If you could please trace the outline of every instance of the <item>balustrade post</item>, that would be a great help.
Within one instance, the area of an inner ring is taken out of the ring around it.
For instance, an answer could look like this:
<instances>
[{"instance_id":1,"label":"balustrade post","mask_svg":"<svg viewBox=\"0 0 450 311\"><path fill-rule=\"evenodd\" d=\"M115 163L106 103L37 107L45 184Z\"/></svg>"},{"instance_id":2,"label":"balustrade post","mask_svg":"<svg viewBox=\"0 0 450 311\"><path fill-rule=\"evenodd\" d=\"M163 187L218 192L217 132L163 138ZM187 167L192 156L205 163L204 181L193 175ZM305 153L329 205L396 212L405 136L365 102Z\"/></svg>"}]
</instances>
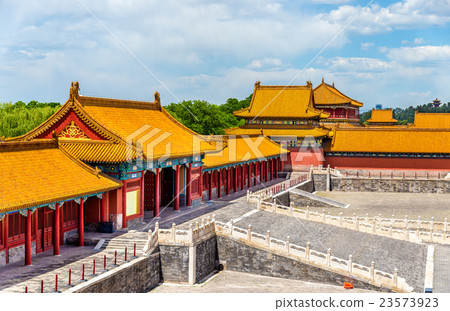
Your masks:
<instances>
[{"instance_id":1,"label":"balustrade post","mask_svg":"<svg viewBox=\"0 0 450 311\"><path fill-rule=\"evenodd\" d=\"M374 261L371 262L370 273L370 280L373 281L375 280L375 265Z\"/></svg>"},{"instance_id":2,"label":"balustrade post","mask_svg":"<svg viewBox=\"0 0 450 311\"><path fill-rule=\"evenodd\" d=\"M293 215L293 202L290 202L289 209L289 214L292 215Z\"/></svg>"},{"instance_id":3,"label":"balustrade post","mask_svg":"<svg viewBox=\"0 0 450 311\"><path fill-rule=\"evenodd\" d=\"M230 229L229 227L230 231L229 232L232 237L233 232L234 220L232 220L234 219L230 220Z\"/></svg>"},{"instance_id":4,"label":"balustrade post","mask_svg":"<svg viewBox=\"0 0 450 311\"><path fill-rule=\"evenodd\" d=\"M266 243L267 247L270 247L270 238L271 240L270 235L270 230L267 230L266 239Z\"/></svg>"},{"instance_id":5,"label":"balustrade post","mask_svg":"<svg viewBox=\"0 0 450 311\"><path fill-rule=\"evenodd\" d=\"M393 227L395 223L394 214L393 214L391 218L391 226Z\"/></svg>"},{"instance_id":6,"label":"balustrade post","mask_svg":"<svg viewBox=\"0 0 450 311\"><path fill-rule=\"evenodd\" d=\"M326 218L325 209L323 209L322 216L322 222L325 223L326 223Z\"/></svg>"},{"instance_id":7,"label":"balustrade post","mask_svg":"<svg viewBox=\"0 0 450 311\"><path fill-rule=\"evenodd\" d=\"M252 225L250 224L248 225L247 236L247 240L250 241L252 240Z\"/></svg>"},{"instance_id":8,"label":"balustrade post","mask_svg":"<svg viewBox=\"0 0 450 311\"><path fill-rule=\"evenodd\" d=\"M274 197L272 205L273 209L273 212L276 213L277 211L277 207L276 200Z\"/></svg>"},{"instance_id":9,"label":"balustrade post","mask_svg":"<svg viewBox=\"0 0 450 311\"><path fill-rule=\"evenodd\" d=\"M155 228L154 229L157 236L159 232L159 222L156 222L155 224Z\"/></svg>"},{"instance_id":10,"label":"balustrade post","mask_svg":"<svg viewBox=\"0 0 450 311\"><path fill-rule=\"evenodd\" d=\"M393 280L393 287L396 288L398 287L398 269L396 268L394 269Z\"/></svg>"},{"instance_id":11,"label":"balustrade post","mask_svg":"<svg viewBox=\"0 0 450 311\"><path fill-rule=\"evenodd\" d=\"M339 226L342 226L343 224L343 214L341 211L339 214Z\"/></svg>"},{"instance_id":12,"label":"balustrade post","mask_svg":"<svg viewBox=\"0 0 450 311\"><path fill-rule=\"evenodd\" d=\"M289 255L290 251L290 236L287 236L286 243L286 251Z\"/></svg>"},{"instance_id":13,"label":"balustrade post","mask_svg":"<svg viewBox=\"0 0 450 311\"><path fill-rule=\"evenodd\" d=\"M190 222L189 227L188 239L192 244L193 240L193 224L191 223Z\"/></svg>"},{"instance_id":14,"label":"balustrade post","mask_svg":"<svg viewBox=\"0 0 450 311\"><path fill-rule=\"evenodd\" d=\"M348 269L349 273L352 273L353 265L352 255L349 255L348 265Z\"/></svg>"},{"instance_id":15,"label":"balustrade post","mask_svg":"<svg viewBox=\"0 0 450 311\"><path fill-rule=\"evenodd\" d=\"M376 234L376 220L373 220L372 225L372 233L375 234Z\"/></svg>"},{"instance_id":16,"label":"balustrade post","mask_svg":"<svg viewBox=\"0 0 450 311\"><path fill-rule=\"evenodd\" d=\"M331 249L329 248L327 249L326 260L326 265L329 266L331 265Z\"/></svg>"},{"instance_id":17,"label":"balustrade post","mask_svg":"<svg viewBox=\"0 0 450 311\"><path fill-rule=\"evenodd\" d=\"M310 259L310 249L311 243L309 242L308 241L305 249L305 257L306 259Z\"/></svg>"},{"instance_id":18,"label":"balustrade post","mask_svg":"<svg viewBox=\"0 0 450 311\"><path fill-rule=\"evenodd\" d=\"M369 215L370 214L366 213L365 222L368 226L369 223Z\"/></svg>"},{"instance_id":19,"label":"balustrade post","mask_svg":"<svg viewBox=\"0 0 450 311\"><path fill-rule=\"evenodd\" d=\"M172 241L175 242L176 242L176 224L174 223L172 223L171 231L172 237Z\"/></svg>"},{"instance_id":20,"label":"balustrade post","mask_svg":"<svg viewBox=\"0 0 450 311\"><path fill-rule=\"evenodd\" d=\"M430 229L434 230L434 217L431 217Z\"/></svg>"}]
</instances>

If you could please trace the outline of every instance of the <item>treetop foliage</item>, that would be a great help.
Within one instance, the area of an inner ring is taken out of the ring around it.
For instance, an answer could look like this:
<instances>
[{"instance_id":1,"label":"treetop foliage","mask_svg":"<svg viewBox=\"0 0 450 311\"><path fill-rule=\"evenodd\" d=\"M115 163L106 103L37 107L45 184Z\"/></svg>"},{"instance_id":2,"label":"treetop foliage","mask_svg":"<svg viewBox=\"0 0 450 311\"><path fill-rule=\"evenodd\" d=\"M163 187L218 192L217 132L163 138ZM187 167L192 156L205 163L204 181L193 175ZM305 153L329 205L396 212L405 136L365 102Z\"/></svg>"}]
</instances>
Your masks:
<instances>
[{"instance_id":1,"label":"treetop foliage","mask_svg":"<svg viewBox=\"0 0 450 311\"><path fill-rule=\"evenodd\" d=\"M41 124L60 108L60 103L50 102L52 103L40 103L36 101L32 101L26 105L23 101L19 101L13 104L11 102L7 103L0 103L0 137L4 136L7 137L13 137L23 135Z\"/></svg>"}]
</instances>

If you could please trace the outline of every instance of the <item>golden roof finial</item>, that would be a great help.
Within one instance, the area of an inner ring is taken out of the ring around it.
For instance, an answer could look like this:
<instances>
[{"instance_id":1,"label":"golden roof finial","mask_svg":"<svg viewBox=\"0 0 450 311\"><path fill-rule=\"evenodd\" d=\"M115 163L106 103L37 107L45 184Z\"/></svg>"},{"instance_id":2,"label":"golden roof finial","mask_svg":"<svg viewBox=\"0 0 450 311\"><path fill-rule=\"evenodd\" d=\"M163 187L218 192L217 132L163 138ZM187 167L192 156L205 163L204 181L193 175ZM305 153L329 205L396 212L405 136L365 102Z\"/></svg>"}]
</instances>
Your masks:
<instances>
[{"instance_id":1,"label":"golden roof finial","mask_svg":"<svg viewBox=\"0 0 450 311\"><path fill-rule=\"evenodd\" d=\"M310 81L305 82L307 83L307 87L312 88L312 82Z\"/></svg>"},{"instance_id":2,"label":"golden roof finial","mask_svg":"<svg viewBox=\"0 0 450 311\"><path fill-rule=\"evenodd\" d=\"M324 77L322 77L322 83L324 83Z\"/></svg>"}]
</instances>

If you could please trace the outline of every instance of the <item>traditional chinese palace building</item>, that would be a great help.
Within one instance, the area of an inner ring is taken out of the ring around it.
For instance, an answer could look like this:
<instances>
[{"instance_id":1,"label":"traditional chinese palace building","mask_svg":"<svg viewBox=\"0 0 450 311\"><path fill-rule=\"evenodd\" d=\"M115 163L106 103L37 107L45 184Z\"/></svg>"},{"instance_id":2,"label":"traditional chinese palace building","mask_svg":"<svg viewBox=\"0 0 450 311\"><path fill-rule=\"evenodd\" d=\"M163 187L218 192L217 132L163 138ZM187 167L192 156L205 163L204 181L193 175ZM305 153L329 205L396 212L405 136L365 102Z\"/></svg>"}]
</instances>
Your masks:
<instances>
[{"instance_id":1,"label":"traditional chinese palace building","mask_svg":"<svg viewBox=\"0 0 450 311\"><path fill-rule=\"evenodd\" d=\"M347 123L359 125L359 110L364 104L345 95L335 88L334 83L330 85L324 82L322 78L322 83L313 90L314 94L315 108L323 111L329 114L329 117L323 122L330 123Z\"/></svg>"},{"instance_id":2,"label":"traditional chinese palace building","mask_svg":"<svg viewBox=\"0 0 450 311\"><path fill-rule=\"evenodd\" d=\"M0 142L0 265L24 259L26 264L31 264L31 255L50 249L59 255L59 246L68 236L77 235L80 245L84 245L84 231L101 229L116 230L144 221L144 214L158 217L162 209L168 207L176 211L184 206L191 207L221 195L251 187L257 183L275 178L281 168L281 158L288 152L265 137L225 138L205 138L185 127L164 110L157 92L154 102L145 102L83 96L79 94L79 86L76 81L71 87L69 99L58 111L42 124L27 134Z\"/></svg>"},{"instance_id":3,"label":"traditional chinese palace building","mask_svg":"<svg viewBox=\"0 0 450 311\"><path fill-rule=\"evenodd\" d=\"M382 110L373 109L367 126L354 125L349 121L354 120L362 103L352 100L324 82L313 90L310 82L305 86L263 86L256 82L250 107L234 112L234 115L246 119L243 126L226 130L227 134L241 135L263 133L289 150L291 154L284 163L285 168L297 170L305 169L311 165L327 165L340 168L433 169L450 170L450 114L430 113L416 113L414 125L398 126L394 118L392 109ZM344 115L345 106L348 111ZM330 122L334 114L334 119Z\"/></svg>"},{"instance_id":4,"label":"traditional chinese palace building","mask_svg":"<svg viewBox=\"0 0 450 311\"><path fill-rule=\"evenodd\" d=\"M245 123L243 126L226 130L226 134L231 135L265 135L285 148L290 151L289 156L285 164L287 169L323 164L324 158L322 145L330 130L320 125L320 121L328 118L331 115L315 108L314 94L312 84L308 82L307 86L262 86L258 81L255 86L250 107L234 112L234 115L245 119Z\"/></svg>"}]
</instances>

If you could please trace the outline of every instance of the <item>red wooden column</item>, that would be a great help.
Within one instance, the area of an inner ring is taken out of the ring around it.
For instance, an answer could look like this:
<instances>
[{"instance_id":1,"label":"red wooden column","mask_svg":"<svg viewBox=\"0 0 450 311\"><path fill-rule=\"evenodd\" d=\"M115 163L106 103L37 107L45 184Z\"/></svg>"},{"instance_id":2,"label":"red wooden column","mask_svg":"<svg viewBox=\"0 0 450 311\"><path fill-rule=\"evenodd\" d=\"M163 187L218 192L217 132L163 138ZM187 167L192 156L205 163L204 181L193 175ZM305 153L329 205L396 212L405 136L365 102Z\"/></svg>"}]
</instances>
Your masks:
<instances>
[{"instance_id":1,"label":"red wooden column","mask_svg":"<svg viewBox=\"0 0 450 311\"><path fill-rule=\"evenodd\" d=\"M200 166L199 182L199 189L202 201L204 200L203 195L203 174L202 169Z\"/></svg>"},{"instance_id":2,"label":"red wooden column","mask_svg":"<svg viewBox=\"0 0 450 311\"><path fill-rule=\"evenodd\" d=\"M241 165L241 190L244 190L245 184L245 170L244 165Z\"/></svg>"},{"instance_id":3,"label":"red wooden column","mask_svg":"<svg viewBox=\"0 0 450 311\"><path fill-rule=\"evenodd\" d=\"M84 199L82 198L80 199L79 210L79 225L78 229L79 235L79 246L84 246Z\"/></svg>"},{"instance_id":4,"label":"red wooden column","mask_svg":"<svg viewBox=\"0 0 450 311\"><path fill-rule=\"evenodd\" d=\"M249 163L248 166L248 188L251 188L251 179L252 173L251 171L252 163Z\"/></svg>"},{"instance_id":5,"label":"red wooden column","mask_svg":"<svg viewBox=\"0 0 450 311\"><path fill-rule=\"evenodd\" d=\"M268 180L269 171L268 160L266 160L265 163L265 182L269 181Z\"/></svg>"},{"instance_id":6,"label":"red wooden column","mask_svg":"<svg viewBox=\"0 0 450 311\"><path fill-rule=\"evenodd\" d=\"M233 188L234 192L237 192L237 167L234 167L232 168L234 177L233 182Z\"/></svg>"},{"instance_id":7,"label":"red wooden column","mask_svg":"<svg viewBox=\"0 0 450 311\"><path fill-rule=\"evenodd\" d=\"M126 182L124 179L123 183L122 192L122 228L127 228L126 211Z\"/></svg>"},{"instance_id":8,"label":"red wooden column","mask_svg":"<svg viewBox=\"0 0 450 311\"><path fill-rule=\"evenodd\" d=\"M140 182L140 213L143 217L144 215L144 202L145 186L144 177L145 171L142 171L142 174ZM109 209L107 208L106 207L107 211L107 218L109 214ZM106 220L109 221L109 220L110 219Z\"/></svg>"},{"instance_id":9,"label":"red wooden column","mask_svg":"<svg viewBox=\"0 0 450 311\"><path fill-rule=\"evenodd\" d=\"M53 231L54 239L53 243L54 243L53 251L54 255L60 255L60 207L58 203L55 206L54 214L54 218Z\"/></svg>"},{"instance_id":10,"label":"red wooden column","mask_svg":"<svg viewBox=\"0 0 450 311\"><path fill-rule=\"evenodd\" d=\"M4 240L5 256L6 264L10 263L9 262L8 242L9 229L8 228L9 225L8 214L6 214L3 219L3 234Z\"/></svg>"},{"instance_id":11,"label":"red wooden column","mask_svg":"<svg viewBox=\"0 0 450 311\"><path fill-rule=\"evenodd\" d=\"M222 179L221 181L222 178L221 169L218 169L218 186L217 188L218 198L222 197L221 196L221 183Z\"/></svg>"},{"instance_id":12,"label":"red wooden column","mask_svg":"<svg viewBox=\"0 0 450 311\"><path fill-rule=\"evenodd\" d=\"M271 159L269 164L270 166L270 180L273 180L274 178L274 159Z\"/></svg>"},{"instance_id":13,"label":"red wooden column","mask_svg":"<svg viewBox=\"0 0 450 311\"><path fill-rule=\"evenodd\" d=\"M213 182L212 184L213 176L213 171L209 171L209 185L208 194L208 198L211 202L212 198L212 186Z\"/></svg>"},{"instance_id":14,"label":"red wooden column","mask_svg":"<svg viewBox=\"0 0 450 311\"><path fill-rule=\"evenodd\" d=\"M186 183L187 181L186 190L186 205L187 207L191 207L192 206L191 191L191 181L192 175L191 168L191 164L190 162L188 168L187 172L187 176Z\"/></svg>"},{"instance_id":15,"label":"red wooden column","mask_svg":"<svg viewBox=\"0 0 450 311\"><path fill-rule=\"evenodd\" d=\"M263 183L264 181L264 167L263 162L260 162L260 183Z\"/></svg>"},{"instance_id":16,"label":"red wooden column","mask_svg":"<svg viewBox=\"0 0 450 311\"><path fill-rule=\"evenodd\" d=\"M225 171L226 177L226 185L225 187L226 191L226 195L229 195L230 177L229 179L230 175L229 169L228 167Z\"/></svg>"},{"instance_id":17,"label":"red wooden column","mask_svg":"<svg viewBox=\"0 0 450 311\"><path fill-rule=\"evenodd\" d=\"M154 200L155 204L154 209L154 217L159 217L160 201L160 169L158 168L156 168L155 180L154 195Z\"/></svg>"},{"instance_id":18,"label":"red wooden column","mask_svg":"<svg viewBox=\"0 0 450 311\"><path fill-rule=\"evenodd\" d=\"M31 230L32 232L31 223L31 212L28 208L27 213L26 219L25 242L25 265L31 265Z\"/></svg>"},{"instance_id":19,"label":"red wooden column","mask_svg":"<svg viewBox=\"0 0 450 311\"><path fill-rule=\"evenodd\" d=\"M279 162L279 158L276 158L275 161L275 178L278 179Z\"/></svg>"},{"instance_id":20,"label":"red wooden column","mask_svg":"<svg viewBox=\"0 0 450 311\"><path fill-rule=\"evenodd\" d=\"M176 165L175 175L174 190L174 209L175 211L179 211L179 184L180 166L178 165Z\"/></svg>"},{"instance_id":21,"label":"red wooden column","mask_svg":"<svg viewBox=\"0 0 450 311\"><path fill-rule=\"evenodd\" d=\"M254 186L258 185L257 184L257 183L258 177L257 179L258 174L258 170L257 163L259 162L254 162Z\"/></svg>"}]
</instances>

